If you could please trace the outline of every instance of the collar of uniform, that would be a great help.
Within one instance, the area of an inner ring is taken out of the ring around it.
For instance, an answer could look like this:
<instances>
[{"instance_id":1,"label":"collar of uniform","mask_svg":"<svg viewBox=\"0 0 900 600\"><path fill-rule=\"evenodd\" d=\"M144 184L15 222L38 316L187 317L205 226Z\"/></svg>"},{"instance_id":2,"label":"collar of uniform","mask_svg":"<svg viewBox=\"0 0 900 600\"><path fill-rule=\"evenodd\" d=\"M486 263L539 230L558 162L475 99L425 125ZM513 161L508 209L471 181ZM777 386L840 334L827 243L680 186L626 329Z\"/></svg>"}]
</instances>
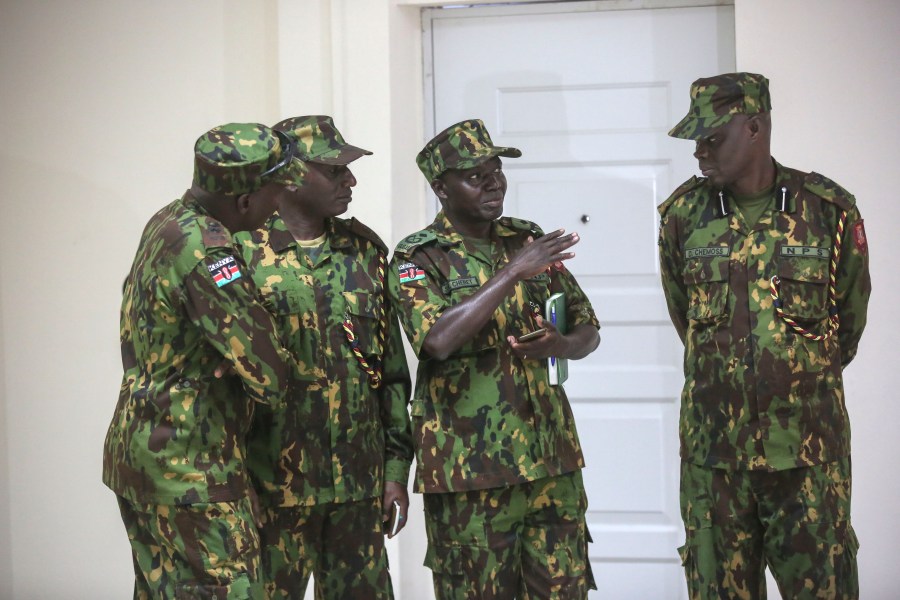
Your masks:
<instances>
[{"instance_id":1,"label":"collar of uniform","mask_svg":"<svg viewBox=\"0 0 900 600\"><path fill-rule=\"evenodd\" d=\"M269 244L276 253L280 253L294 245L295 241L293 236L287 228L283 220L277 211L270 218L263 227L269 231Z\"/></svg>"},{"instance_id":2,"label":"collar of uniform","mask_svg":"<svg viewBox=\"0 0 900 600\"><path fill-rule=\"evenodd\" d=\"M802 181L797 179L786 169L779 163L773 159L776 170L773 210L779 212L794 213L796 210L797 198L802 187Z\"/></svg>"},{"instance_id":3,"label":"collar of uniform","mask_svg":"<svg viewBox=\"0 0 900 600\"><path fill-rule=\"evenodd\" d=\"M503 237L510 237L520 235L524 232L518 229L513 228L506 225L500 220L497 221L494 221L494 231L498 236Z\"/></svg>"},{"instance_id":4,"label":"collar of uniform","mask_svg":"<svg viewBox=\"0 0 900 600\"><path fill-rule=\"evenodd\" d=\"M269 242L275 252L280 253L295 245L296 241L291 233L287 228L282 218L276 211L265 226L270 231ZM325 225L325 234L328 244L331 249L343 248L351 246L352 241L344 223L336 219L328 218Z\"/></svg>"},{"instance_id":5,"label":"collar of uniform","mask_svg":"<svg viewBox=\"0 0 900 600\"><path fill-rule=\"evenodd\" d=\"M794 213L796 209L796 200L803 182L797 180L792 174L779 163L773 159L776 172L772 203L769 208L776 212ZM715 194L716 212L719 217L727 217L732 215L735 209L733 197L722 189Z\"/></svg>"},{"instance_id":6,"label":"collar of uniform","mask_svg":"<svg viewBox=\"0 0 900 600\"><path fill-rule=\"evenodd\" d=\"M325 230L330 247L334 249L351 247L353 243L353 238L349 228L348 221L337 218L327 218Z\"/></svg>"},{"instance_id":7,"label":"collar of uniform","mask_svg":"<svg viewBox=\"0 0 900 600\"><path fill-rule=\"evenodd\" d=\"M442 209L436 216L432 224L432 228L434 232L439 245L444 246L459 245L463 243L463 236L456 231L452 224L446 216Z\"/></svg>"},{"instance_id":8,"label":"collar of uniform","mask_svg":"<svg viewBox=\"0 0 900 600\"><path fill-rule=\"evenodd\" d=\"M463 244L463 236L457 232L442 210L437 215L432 225L432 229L436 236L439 244L445 246ZM492 236L508 237L520 234L522 232L503 225L500 221L496 220L492 222Z\"/></svg>"}]
</instances>

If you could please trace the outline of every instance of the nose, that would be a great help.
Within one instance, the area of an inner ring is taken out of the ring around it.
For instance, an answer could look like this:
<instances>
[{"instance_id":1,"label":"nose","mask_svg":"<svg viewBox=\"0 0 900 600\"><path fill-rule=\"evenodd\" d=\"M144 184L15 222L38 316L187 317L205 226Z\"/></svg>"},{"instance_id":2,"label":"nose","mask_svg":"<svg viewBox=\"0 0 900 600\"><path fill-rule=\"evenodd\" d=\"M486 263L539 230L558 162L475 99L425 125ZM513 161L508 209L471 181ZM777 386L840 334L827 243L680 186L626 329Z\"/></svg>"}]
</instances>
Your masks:
<instances>
[{"instance_id":1,"label":"nose","mask_svg":"<svg viewBox=\"0 0 900 600\"><path fill-rule=\"evenodd\" d=\"M357 183L357 181L351 170L348 168L346 168L342 182L342 185L346 185L348 187L354 187Z\"/></svg>"},{"instance_id":2,"label":"nose","mask_svg":"<svg viewBox=\"0 0 900 600\"><path fill-rule=\"evenodd\" d=\"M694 154L693 154L695 158L699 159L707 156L707 144L701 140L697 140L696 143Z\"/></svg>"},{"instance_id":3,"label":"nose","mask_svg":"<svg viewBox=\"0 0 900 600\"><path fill-rule=\"evenodd\" d=\"M488 174L486 182L486 188L490 190L495 190L501 186L502 178L503 176L501 172L493 171Z\"/></svg>"}]
</instances>

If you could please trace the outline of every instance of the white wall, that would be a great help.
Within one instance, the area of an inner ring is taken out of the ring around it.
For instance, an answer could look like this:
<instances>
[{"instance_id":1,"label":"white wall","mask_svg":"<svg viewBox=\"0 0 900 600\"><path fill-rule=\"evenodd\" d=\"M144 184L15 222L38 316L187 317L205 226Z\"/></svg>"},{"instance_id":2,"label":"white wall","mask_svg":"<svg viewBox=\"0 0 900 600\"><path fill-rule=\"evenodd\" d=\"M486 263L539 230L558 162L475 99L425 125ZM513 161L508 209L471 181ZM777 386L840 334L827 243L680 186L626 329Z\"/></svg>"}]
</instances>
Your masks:
<instances>
[{"instance_id":1,"label":"white wall","mask_svg":"<svg viewBox=\"0 0 900 600\"><path fill-rule=\"evenodd\" d=\"M900 207L895 190L900 189L900 123L894 107L900 98L900 83L896 66L900 60L900 4L891 0L737 0L736 9L737 67L742 70L764 73L770 79L773 102L773 155L783 164L822 173L854 192L864 220L870 249L873 286L868 325L857 357L845 372L846 397L852 425L853 493L853 521L861 542L859 557L861 597L875 600L897 597L897 561L900 556L900 480L894 474L897 459L896 428L900 420L900 370L895 366L900 328L895 307L900 290L891 244L900 225Z\"/></svg>"},{"instance_id":2,"label":"white wall","mask_svg":"<svg viewBox=\"0 0 900 600\"><path fill-rule=\"evenodd\" d=\"M0 0L0 124L3 134L0 157L0 487L0 598L123 598L131 592L129 551L112 494L100 482L102 442L119 385L118 322L119 289L146 218L190 184L192 142L204 129L229 120L254 120L270 123L287 116L322 112L333 114L346 138L377 153L353 164L359 183L352 210L391 242L425 223L424 189L413 159L423 140L420 30L417 7L427 0L208 0L201 2L114 0L82 0L77 6L49 0ZM887 474L891 424L898 422L898 371L890 362L899 325L886 312L899 284L888 268L890 229L898 223L897 204L888 194L897 188L897 121L891 111L898 85L888 68L897 62L898 7L890 1L844 2L840 0L737 0L738 67L765 73L773 80L776 156L788 165L819 170L851 189L859 198L869 233L875 291L868 330L857 361L847 371L848 397L854 429L854 518L860 534L864 597L879 599L893 586L898 545L898 482ZM402 575L420 570L422 559L392 547L392 565Z\"/></svg>"}]
</instances>

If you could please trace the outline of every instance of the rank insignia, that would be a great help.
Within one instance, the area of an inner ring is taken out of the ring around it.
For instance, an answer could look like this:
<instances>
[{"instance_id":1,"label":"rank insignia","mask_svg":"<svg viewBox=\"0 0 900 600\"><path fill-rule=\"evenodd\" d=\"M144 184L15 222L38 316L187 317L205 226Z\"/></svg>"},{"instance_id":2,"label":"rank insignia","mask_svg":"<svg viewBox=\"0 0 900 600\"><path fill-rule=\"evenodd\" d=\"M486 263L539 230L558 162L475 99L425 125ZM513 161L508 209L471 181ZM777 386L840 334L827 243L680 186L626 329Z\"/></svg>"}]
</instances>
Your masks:
<instances>
[{"instance_id":1,"label":"rank insignia","mask_svg":"<svg viewBox=\"0 0 900 600\"><path fill-rule=\"evenodd\" d=\"M861 254L866 255L867 253L867 240L864 228L863 219L854 224L853 231L853 236L857 249Z\"/></svg>"},{"instance_id":2,"label":"rank insignia","mask_svg":"<svg viewBox=\"0 0 900 600\"><path fill-rule=\"evenodd\" d=\"M409 283L415 281L425 279L425 271L416 265L408 262L399 265L398 269L399 273L399 280L401 284Z\"/></svg>"},{"instance_id":3,"label":"rank insignia","mask_svg":"<svg viewBox=\"0 0 900 600\"><path fill-rule=\"evenodd\" d=\"M235 261L234 257L230 256L213 263L206 266L217 286L220 288L242 277L239 266Z\"/></svg>"}]
</instances>

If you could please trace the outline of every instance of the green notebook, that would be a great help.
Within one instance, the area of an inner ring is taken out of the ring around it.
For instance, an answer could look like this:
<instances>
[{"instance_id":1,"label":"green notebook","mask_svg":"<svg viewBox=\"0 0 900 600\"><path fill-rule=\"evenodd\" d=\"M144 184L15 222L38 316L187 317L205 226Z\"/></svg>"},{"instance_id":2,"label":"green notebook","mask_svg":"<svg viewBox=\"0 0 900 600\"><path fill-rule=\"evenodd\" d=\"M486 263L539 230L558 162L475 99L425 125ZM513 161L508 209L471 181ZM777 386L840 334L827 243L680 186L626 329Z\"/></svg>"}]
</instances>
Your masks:
<instances>
[{"instance_id":1,"label":"green notebook","mask_svg":"<svg viewBox=\"0 0 900 600\"><path fill-rule=\"evenodd\" d=\"M566 307L564 293L560 292L554 294L546 301L544 317L546 321L554 325L561 334L567 333L566 318ZM566 381L568 377L568 360L564 358L550 357L547 360L549 383L552 385L560 385Z\"/></svg>"}]
</instances>

